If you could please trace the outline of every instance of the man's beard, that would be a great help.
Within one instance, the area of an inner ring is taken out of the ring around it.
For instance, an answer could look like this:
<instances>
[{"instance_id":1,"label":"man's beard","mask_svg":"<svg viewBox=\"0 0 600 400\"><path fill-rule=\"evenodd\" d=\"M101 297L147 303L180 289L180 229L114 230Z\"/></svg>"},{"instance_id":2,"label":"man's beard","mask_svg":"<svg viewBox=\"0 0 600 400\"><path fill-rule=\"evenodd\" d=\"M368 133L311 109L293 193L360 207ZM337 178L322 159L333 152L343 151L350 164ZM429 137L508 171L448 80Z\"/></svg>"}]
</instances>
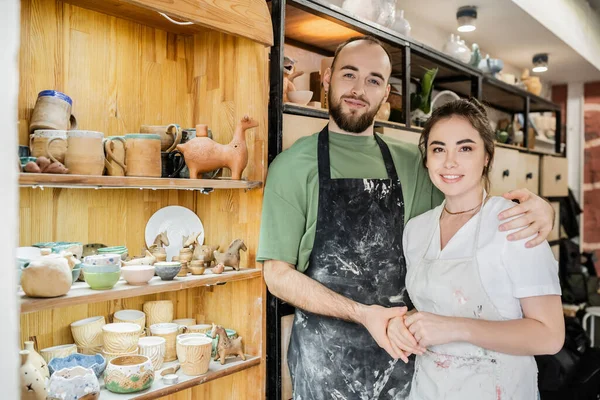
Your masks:
<instances>
[{"instance_id":1,"label":"man's beard","mask_svg":"<svg viewBox=\"0 0 600 400\"><path fill-rule=\"evenodd\" d=\"M359 100L368 105L370 104L365 100L366 99L348 96L342 96L336 103L333 98L332 91L331 89L328 93L328 102L330 107L329 111L334 121L338 126L342 130L350 133L359 134L363 132L372 125L383 99L381 101L378 106L372 110L368 110L360 116L350 115L345 114L342 110L342 103L345 97L346 98Z\"/></svg>"}]
</instances>

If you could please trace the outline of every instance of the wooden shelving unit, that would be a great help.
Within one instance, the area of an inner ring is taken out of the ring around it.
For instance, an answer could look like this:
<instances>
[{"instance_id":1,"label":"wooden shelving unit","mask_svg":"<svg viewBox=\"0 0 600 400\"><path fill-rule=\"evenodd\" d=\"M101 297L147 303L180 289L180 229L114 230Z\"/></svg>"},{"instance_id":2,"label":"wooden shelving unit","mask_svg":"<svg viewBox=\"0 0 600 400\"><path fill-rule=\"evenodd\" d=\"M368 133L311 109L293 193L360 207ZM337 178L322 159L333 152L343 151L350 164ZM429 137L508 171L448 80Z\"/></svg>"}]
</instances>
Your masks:
<instances>
[{"instance_id":1,"label":"wooden shelving unit","mask_svg":"<svg viewBox=\"0 0 600 400\"><path fill-rule=\"evenodd\" d=\"M23 292L19 290L21 313L29 313L44 310L90 303L120 299L186 289L207 286L219 285L231 282L260 278L263 273L258 269L242 269L238 271L227 270L222 274L213 274L208 268L203 275L189 275L185 277L177 277L170 281L164 281L156 276L145 285L135 286L129 285L122 277L111 290L92 290L86 282L75 282L69 292L64 296L52 298L29 298Z\"/></svg>"},{"instance_id":2,"label":"wooden shelving unit","mask_svg":"<svg viewBox=\"0 0 600 400\"><path fill-rule=\"evenodd\" d=\"M98 176L59 174L21 173L19 177L19 185L22 187L43 187L97 189L160 189L195 190L230 189L253 189L262 187L262 182L256 181L235 180L229 179L182 179L160 178L132 177Z\"/></svg>"}]
</instances>

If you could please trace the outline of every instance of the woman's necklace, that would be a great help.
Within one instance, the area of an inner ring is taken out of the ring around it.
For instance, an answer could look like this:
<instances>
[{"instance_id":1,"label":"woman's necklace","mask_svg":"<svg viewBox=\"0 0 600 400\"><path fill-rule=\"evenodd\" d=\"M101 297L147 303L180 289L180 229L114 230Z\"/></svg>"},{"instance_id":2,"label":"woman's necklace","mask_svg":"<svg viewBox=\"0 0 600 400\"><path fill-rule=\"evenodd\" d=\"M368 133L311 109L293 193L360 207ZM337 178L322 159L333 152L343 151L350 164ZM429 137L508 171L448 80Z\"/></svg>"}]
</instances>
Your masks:
<instances>
[{"instance_id":1,"label":"woman's necklace","mask_svg":"<svg viewBox=\"0 0 600 400\"><path fill-rule=\"evenodd\" d=\"M446 205L444 205L444 211L451 215L458 215L468 213L473 211L478 208L482 206L485 201L487 200L488 196L486 196L486 197L481 203L474 207L468 210L456 212L450 212L446 207Z\"/></svg>"}]
</instances>

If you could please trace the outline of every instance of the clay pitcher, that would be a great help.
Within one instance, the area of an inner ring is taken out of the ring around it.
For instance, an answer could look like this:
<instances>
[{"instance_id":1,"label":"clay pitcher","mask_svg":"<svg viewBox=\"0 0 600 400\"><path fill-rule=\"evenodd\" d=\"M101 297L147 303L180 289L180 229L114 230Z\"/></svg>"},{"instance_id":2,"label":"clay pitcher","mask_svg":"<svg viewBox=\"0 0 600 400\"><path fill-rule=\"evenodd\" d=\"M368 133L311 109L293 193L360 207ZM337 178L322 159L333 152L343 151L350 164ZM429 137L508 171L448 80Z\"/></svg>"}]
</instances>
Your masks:
<instances>
[{"instance_id":1,"label":"clay pitcher","mask_svg":"<svg viewBox=\"0 0 600 400\"><path fill-rule=\"evenodd\" d=\"M47 396L46 383L46 379L40 372L32 362L30 358L30 352L27 350L20 351L21 359L21 366L19 370L20 384L21 396L21 400L46 400Z\"/></svg>"},{"instance_id":2,"label":"clay pitcher","mask_svg":"<svg viewBox=\"0 0 600 400\"><path fill-rule=\"evenodd\" d=\"M105 163L104 153L102 143L105 134L101 132L78 130L68 131L67 148L67 152L65 156L65 165L69 170L69 174L88 175L102 175L104 169ZM58 161L54 156L51 151L48 151L51 161ZM56 140L65 140L58 138L54 138L48 141L48 150L51 143Z\"/></svg>"},{"instance_id":3,"label":"clay pitcher","mask_svg":"<svg viewBox=\"0 0 600 400\"><path fill-rule=\"evenodd\" d=\"M127 168L126 165L126 142L124 136L112 136L104 139L105 163L107 175L114 176L125 176Z\"/></svg>"},{"instance_id":4,"label":"clay pitcher","mask_svg":"<svg viewBox=\"0 0 600 400\"><path fill-rule=\"evenodd\" d=\"M180 126L176 124L169 124L168 126L142 125L140 129L140 133L159 134L161 141L161 151L168 153L174 150L176 146L180 143L182 139L182 135Z\"/></svg>"},{"instance_id":5,"label":"clay pitcher","mask_svg":"<svg viewBox=\"0 0 600 400\"><path fill-rule=\"evenodd\" d=\"M126 173L127 176L149 177L161 177L162 166L161 161L161 137L157 134L128 134L125 136L126 144L126 148L125 155L127 168Z\"/></svg>"},{"instance_id":6,"label":"clay pitcher","mask_svg":"<svg viewBox=\"0 0 600 400\"><path fill-rule=\"evenodd\" d=\"M43 129L58 130L77 129L77 122L75 117L71 114L72 104L72 99L64 93L52 90L46 90L39 92L37 100L32 113L29 128L30 133L36 130Z\"/></svg>"}]
</instances>

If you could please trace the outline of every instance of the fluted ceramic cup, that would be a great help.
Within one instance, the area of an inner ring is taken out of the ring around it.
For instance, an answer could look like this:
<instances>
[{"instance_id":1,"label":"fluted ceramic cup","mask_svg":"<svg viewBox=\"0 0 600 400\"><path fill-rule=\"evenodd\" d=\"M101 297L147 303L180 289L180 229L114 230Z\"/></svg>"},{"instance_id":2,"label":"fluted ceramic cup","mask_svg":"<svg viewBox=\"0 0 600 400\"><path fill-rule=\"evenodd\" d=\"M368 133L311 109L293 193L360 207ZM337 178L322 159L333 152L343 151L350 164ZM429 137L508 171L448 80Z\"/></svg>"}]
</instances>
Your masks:
<instances>
[{"instance_id":1,"label":"fluted ceramic cup","mask_svg":"<svg viewBox=\"0 0 600 400\"><path fill-rule=\"evenodd\" d=\"M151 359L155 371L162 367L164 361L166 350L166 339L162 337L156 336L140 338L139 343L139 354L146 356Z\"/></svg>"},{"instance_id":2,"label":"fluted ceramic cup","mask_svg":"<svg viewBox=\"0 0 600 400\"><path fill-rule=\"evenodd\" d=\"M159 324L154 324L150 326L150 331L153 336L157 336L162 337L166 340L166 349L164 361L167 362L173 361L177 359L176 344L178 335L187 331L187 327L178 325L174 323L161 323Z\"/></svg>"},{"instance_id":3,"label":"fluted ceramic cup","mask_svg":"<svg viewBox=\"0 0 600 400\"><path fill-rule=\"evenodd\" d=\"M127 353L133 351L138 347L138 343L142 330L138 324L132 323L113 323L102 326L103 336L104 350L110 353Z\"/></svg>"},{"instance_id":4,"label":"fluted ceramic cup","mask_svg":"<svg viewBox=\"0 0 600 400\"><path fill-rule=\"evenodd\" d=\"M195 325L196 323L196 322L195 318L186 318L182 319L176 319L171 322L178 324L179 325L185 326L189 328L190 325Z\"/></svg>"},{"instance_id":5,"label":"fluted ceramic cup","mask_svg":"<svg viewBox=\"0 0 600 400\"><path fill-rule=\"evenodd\" d=\"M188 332L193 333L203 333L203 334L211 331L213 325L209 324L198 324L196 325L192 325L188 326Z\"/></svg>"},{"instance_id":6,"label":"fluted ceramic cup","mask_svg":"<svg viewBox=\"0 0 600 400\"><path fill-rule=\"evenodd\" d=\"M160 323L168 323L172 322L173 318L173 305L172 301L168 300L162 300L160 301L153 301L145 302L143 306L143 310L146 315L147 320L146 321L147 326L149 326Z\"/></svg>"},{"instance_id":7,"label":"fluted ceramic cup","mask_svg":"<svg viewBox=\"0 0 600 400\"><path fill-rule=\"evenodd\" d=\"M60 345L42 349L40 351L41 355L48 364L53 358L63 358L68 356L77 352L77 346L74 344L67 344L65 345Z\"/></svg>"},{"instance_id":8,"label":"fluted ceramic cup","mask_svg":"<svg viewBox=\"0 0 600 400\"><path fill-rule=\"evenodd\" d=\"M115 311L113 318L113 322L118 323L134 323L140 326L141 329L145 329L146 325L146 316L144 312L137 310L121 310L116 312Z\"/></svg>"},{"instance_id":9,"label":"fluted ceramic cup","mask_svg":"<svg viewBox=\"0 0 600 400\"><path fill-rule=\"evenodd\" d=\"M103 339L103 334L102 327L106 324L104 316L96 316L73 322L71 325L71 331L75 342L80 349L88 349L90 350L83 354L91 354L93 351L102 349Z\"/></svg>"},{"instance_id":10,"label":"fluted ceramic cup","mask_svg":"<svg viewBox=\"0 0 600 400\"><path fill-rule=\"evenodd\" d=\"M194 338L184 339L178 343L178 351L177 355L180 361L182 371L185 375L194 376L204 374L208 372L212 348L212 341L209 337L200 338L202 337Z\"/></svg>"}]
</instances>

